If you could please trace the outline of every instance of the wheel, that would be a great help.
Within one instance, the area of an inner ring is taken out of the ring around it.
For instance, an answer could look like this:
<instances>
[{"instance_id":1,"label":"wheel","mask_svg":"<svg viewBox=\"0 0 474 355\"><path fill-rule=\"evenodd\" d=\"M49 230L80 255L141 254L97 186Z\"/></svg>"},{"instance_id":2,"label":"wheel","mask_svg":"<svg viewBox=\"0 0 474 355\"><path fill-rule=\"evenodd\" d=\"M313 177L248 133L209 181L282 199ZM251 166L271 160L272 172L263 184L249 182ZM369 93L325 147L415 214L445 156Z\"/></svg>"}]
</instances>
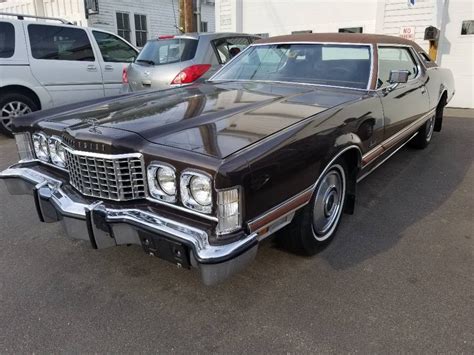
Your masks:
<instances>
[{"instance_id":1,"label":"wheel","mask_svg":"<svg viewBox=\"0 0 474 355\"><path fill-rule=\"evenodd\" d=\"M311 199L310 203L299 212L290 226L280 236L281 243L288 249L294 252L305 255L313 255L327 246L334 237L342 215L346 198L348 173L347 167L344 160L340 159L331 165L321 177Z\"/></svg>"},{"instance_id":2,"label":"wheel","mask_svg":"<svg viewBox=\"0 0 474 355\"><path fill-rule=\"evenodd\" d=\"M434 115L427 121L426 121L424 125L418 130L418 134L411 140L409 144L413 147L419 149L423 149L427 147L431 140L433 135L435 124L435 115Z\"/></svg>"},{"instance_id":3,"label":"wheel","mask_svg":"<svg viewBox=\"0 0 474 355\"><path fill-rule=\"evenodd\" d=\"M39 108L35 101L29 97L23 94L19 93L9 93L0 97L0 131L9 137L13 137L13 134L11 130L11 127L13 120L16 117L38 110Z\"/></svg>"}]
</instances>

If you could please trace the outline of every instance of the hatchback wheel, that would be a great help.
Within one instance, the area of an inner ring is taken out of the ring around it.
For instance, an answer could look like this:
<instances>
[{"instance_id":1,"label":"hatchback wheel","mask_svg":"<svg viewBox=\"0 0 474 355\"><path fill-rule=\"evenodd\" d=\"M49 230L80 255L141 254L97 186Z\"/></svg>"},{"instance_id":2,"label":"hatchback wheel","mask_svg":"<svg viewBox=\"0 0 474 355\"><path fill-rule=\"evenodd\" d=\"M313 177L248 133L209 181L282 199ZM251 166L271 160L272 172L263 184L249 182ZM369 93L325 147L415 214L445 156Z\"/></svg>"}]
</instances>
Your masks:
<instances>
[{"instance_id":1,"label":"hatchback wheel","mask_svg":"<svg viewBox=\"0 0 474 355\"><path fill-rule=\"evenodd\" d=\"M38 110L38 105L32 100L29 97L19 93L11 93L0 97L0 131L9 137L13 137L13 134L11 128L13 121L15 118L32 112Z\"/></svg>"}]
</instances>

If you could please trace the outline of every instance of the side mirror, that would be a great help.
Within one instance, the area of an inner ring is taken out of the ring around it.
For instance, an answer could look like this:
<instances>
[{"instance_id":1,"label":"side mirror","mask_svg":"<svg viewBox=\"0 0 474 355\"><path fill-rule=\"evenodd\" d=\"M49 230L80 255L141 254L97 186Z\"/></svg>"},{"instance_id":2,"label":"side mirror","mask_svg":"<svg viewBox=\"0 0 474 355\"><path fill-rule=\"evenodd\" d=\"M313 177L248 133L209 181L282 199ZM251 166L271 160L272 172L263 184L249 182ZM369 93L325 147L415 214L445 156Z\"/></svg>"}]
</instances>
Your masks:
<instances>
[{"instance_id":1,"label":"side mirror","mask_svg":"<svg viewBox=\"0 0 474 355\"><path fill-rule=\"evenodd\" d=\"M389 79L389 83L391 84L395 84L406 83L408 80L409 74L410 74L408 70L392 70L390 73Z\"/></svg>"}]
</instances>

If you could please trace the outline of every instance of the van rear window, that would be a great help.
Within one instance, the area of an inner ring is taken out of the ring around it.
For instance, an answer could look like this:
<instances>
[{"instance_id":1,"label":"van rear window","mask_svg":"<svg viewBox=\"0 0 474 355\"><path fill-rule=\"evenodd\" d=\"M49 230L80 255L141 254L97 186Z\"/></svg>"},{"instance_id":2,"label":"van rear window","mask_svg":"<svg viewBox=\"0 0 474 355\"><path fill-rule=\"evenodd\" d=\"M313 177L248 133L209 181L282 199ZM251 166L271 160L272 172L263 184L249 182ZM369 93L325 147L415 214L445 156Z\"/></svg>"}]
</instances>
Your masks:
<instances>
[{"instance_id":1,"label":"van rear window","mask_svg":"<svg viewBox=\"0 0 474 355\"><path fill-rule=\"evenodd\" d=\"M168 64L190 60L194 58L199 40L191 39L173 38L175 39L157 40L148 41L138 56L136 60L137 63L145 63L153 65L161 65Z\"/></svg>"},{"instance_id":2,"label":"van rear window","mask_svg":"<svg viewBox=\"0 0 474 355\"><path fill-rule=\"evenodd\" d=\"M4 22L0 22L0 58L9 58L13 56L15 49L15 33L13 25L10 23Z\"/></svg>"}]
</instances>

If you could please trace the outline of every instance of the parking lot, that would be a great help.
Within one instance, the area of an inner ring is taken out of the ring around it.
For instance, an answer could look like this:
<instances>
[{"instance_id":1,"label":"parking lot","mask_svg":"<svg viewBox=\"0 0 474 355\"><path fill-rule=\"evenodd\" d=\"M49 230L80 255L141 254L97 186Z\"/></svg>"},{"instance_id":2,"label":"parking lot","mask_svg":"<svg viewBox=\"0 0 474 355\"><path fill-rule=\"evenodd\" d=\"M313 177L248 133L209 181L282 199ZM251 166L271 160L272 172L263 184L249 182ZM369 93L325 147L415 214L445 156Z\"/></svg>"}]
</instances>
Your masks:
<instances>
[{"instance_id":1,"label":"parking lot","mask_svg":"<svg viewBox=\"0 0 474 355\"><path fill-rule=\"evenodd\" d=\"M422 151L404 148L388 162L359 184L355 215L345 215L336 239L326 250L311 258L299 257L280 249L270 240L261 245L256 261L248 268L225 283L214 287L202 286L197 272L181 270L166 262L146 255L137 247L121 247L94 251L87 243L67 239L58 224L39 224L29 196L8 196L4 185L0 184L0 352L152 352L292 352L439 352L474 353L474 113L470 111L450 111L441 134L436 134L430 146ZM17 160L14 141L0 136L0 168L4 168Z\"/></svg>"}]
</instances>

